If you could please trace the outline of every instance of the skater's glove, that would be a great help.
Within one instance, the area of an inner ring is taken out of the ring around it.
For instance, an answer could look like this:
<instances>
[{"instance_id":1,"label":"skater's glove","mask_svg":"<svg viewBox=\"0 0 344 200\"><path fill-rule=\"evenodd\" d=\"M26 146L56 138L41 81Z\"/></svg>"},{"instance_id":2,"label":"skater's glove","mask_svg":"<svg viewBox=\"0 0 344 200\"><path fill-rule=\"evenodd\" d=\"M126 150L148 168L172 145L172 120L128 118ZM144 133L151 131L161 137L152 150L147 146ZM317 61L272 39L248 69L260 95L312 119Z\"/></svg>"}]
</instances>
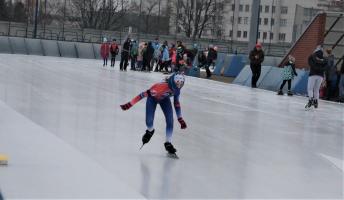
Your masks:
<instances>
[{"instance_id":1,"label":"skater's glove","mask_svg":"<svg viewBox=\"0 0 344 200\"><path fill-rule=\"evenodd\" d=\"M125 111L126 110L130 109L132 106L130 102L122 105L120 105L121 109Z\"/></svg>"},{"instance_id":2,"label":"skater's glove","mask_svg":"<svg viewBox=\"0 0 344 200\"><path fill-rule=\"evenodd\" d=\"M182 120L184 119L180 117L179 119L178 117L178 122L180 123L181 127L181 129L186 129L187 127L187 126L184 120Z\"/></svg>"}]
</instances>

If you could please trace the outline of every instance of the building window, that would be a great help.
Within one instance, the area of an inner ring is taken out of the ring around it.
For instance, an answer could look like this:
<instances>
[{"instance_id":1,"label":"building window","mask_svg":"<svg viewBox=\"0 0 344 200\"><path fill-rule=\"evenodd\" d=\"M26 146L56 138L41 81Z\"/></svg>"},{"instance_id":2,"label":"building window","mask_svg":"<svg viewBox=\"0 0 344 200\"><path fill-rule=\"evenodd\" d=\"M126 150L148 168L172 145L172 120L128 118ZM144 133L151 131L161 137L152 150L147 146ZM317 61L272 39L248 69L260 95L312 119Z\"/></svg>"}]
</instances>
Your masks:
<instances>
[{"instance_id":1,"label":"building window","mask_svg":"<svg viewBox=\"0 0 344 200\"><path fill-rule=\"evenodd\" d=\"M230 22L232 25L234 21L234 17L232 15L230 18Z\"/></svg>"},{"instance_id":2,"label":"building window","mask_svg":"<svg viewBox=\"0 0 344 200\"><path fill-rule=\"evenodd\" d=\"M261 18L259 18L259 25L261 25Z\"/></svg>"},{"instance_id":3,"label":"building window","mask_svg":"<svg viewBox=\"0 0 344 200\"><path fill-rule=\"evenodd\" d=\"M241 36L241 31L237 31L237 37L240 38Z\"/></svg>"},{"instance_id":4,"label":"building window","mask_svg":"<svg viewBox=\"0 0 344 200\"><path fill-rule=\"evenodd\" d=\"M264 18L264 25L268 25L268 18Z\"/></svg>"},{"instance_id":5,"label":"building window","mask_svg":"<svg viewBox=\"0 0 344 200\"><path fill-rule=\"evenodd\" d=\"M249 12L249 5L245 5L245 11L248 12Z\"/></svg>"},{"instance_id":6,"label":"building window","mask_svg":"<svg viewBox=\"0 0 344 200\"><path fill-rule=\"evenodd\" d=\"M243 38L247 38L247 31L243 31Z\"/></svg>"},{"instance_id":7,"label":"building window","mask_svg":"<svg viewBox=\"0 0 344 200\"><path fill-rule=\"evenodd\" d=\"M276 13L275 12L276 7L274 6L272 6L272 13Z\"/></svg>"},{"instance_id":8,"label":"building window","mask_svg":"<svg viewBox=\"0 0 344 200\"><path fill-rule=\"evenodd\" d=\"M267 32L263 32L263 40L266 40L267 38Z\"/></svg>"},{"instance_id":9,"label":"building window","mask_svg":"<svg viewBox=\"0 0 344 200\"><path fill-rule=\"evenodd\" d=\"M265 13L268 13L269 11L269 6L265 6Z\"/></svg>"},{"instance_id":10,"label":"building window","mask_svg":"<svg viewBox=\"0 0 344 200\"><path fill-rule=\"evenodd\" d=\"M259 6L259 11L262 12L262 5Z\"/></svg>"},{"instance_id":11,"label":"building window","mask_svg":"<svg viewBox=\"0 0 344 200\"><path fill-rule=\"evenodd\" d=\"M235 11L235 4L232 4L232 11Z\"/></svg>"},{"instance_id":12,"label":"building window","mask_svg":"<svg viewBox=\"0 0 344 200\"><path fill-rule=\"evenodd\" d=\"M242 17L238 17L238 24L241 24L242 22Z\"/></svg>"},{"instance_id":13,"label":"building window","mask_svg":"<svg viewBox=\"0 0 344 200\"><path fill-rule=\"evenodd\" d=\"M272 27L275 23L275 19L273 18L271 18L271 25Z\"/></svg>"},{"instance_id":14,"label":"building window","mask_svg":"<svg viewBox=\"0 0 344 200\"><path fill-rule=\"evenodd\" d=\"M280 26L283 27L287 26L287 19L280 19Z\"/></svg>"},{"instance_id":15,"label":"building window","mask_svg":"<svg viewBox=\"0 0 344 200\"><path fill-rule=\"evenodd\" d=\"M284 6L282 6L281 9L281 13L283 14L287 14L288 12L288 7Z\"/></svg>"},{"instance_id":16,"label":"building window","mask_svg":"<svg viewBox=\"0 0 344 200\"><path fill-rule=\"evenodd\" d=\"M258 37L260 40L260 36L261 34L260 33L262 32L258 32Z\"/></svg>"},{"instance_id":17,"label":"building window","mask_svg":"<svg viewBox=\"0 0 344 200\"><path fill-rule=\"evenodd\" d=\"M273 35L275 34L271 33L270 34L270 40L273 40Z\"/></svg>"},{"instance_id":18,"label":"building window","mask_svg":"<svg viewBox=\"0 0 344 200\"><path fill-rule=\"evenodd\" d=\"M230 30L229 35L229 37L232 37L233 36L233 32L234 31Z\"/></svg>"},{"instance_id":19,"label":"building window","mask_svg":"<svg viewBox=\"0 0 344 200\"><path fill-rule=\"evenodd\" d=\"M239 11L242 12L243 10L243 5L239 5Z\"/></svg>"},{"instance_id":20,"label":"building window","mask_svg":"<svg viewBox=\"0 0 344 200\"><path fill-rule=\"evenodd\" d=\"M244 22L242 23L247 24L248 24L248 17L244 17L243 19L245 20L243 20Z\"/></svg>"},{"instance_id":21,"label":"building window","mask_svg":"<svg viewBox=\"0 0 344 200\"><path fill-rule=\"evenodd\" d=\"M285 41L286 37L286 34L284 33L279 33L279 40L281 41Z\"/></svg>"}]
</instances>

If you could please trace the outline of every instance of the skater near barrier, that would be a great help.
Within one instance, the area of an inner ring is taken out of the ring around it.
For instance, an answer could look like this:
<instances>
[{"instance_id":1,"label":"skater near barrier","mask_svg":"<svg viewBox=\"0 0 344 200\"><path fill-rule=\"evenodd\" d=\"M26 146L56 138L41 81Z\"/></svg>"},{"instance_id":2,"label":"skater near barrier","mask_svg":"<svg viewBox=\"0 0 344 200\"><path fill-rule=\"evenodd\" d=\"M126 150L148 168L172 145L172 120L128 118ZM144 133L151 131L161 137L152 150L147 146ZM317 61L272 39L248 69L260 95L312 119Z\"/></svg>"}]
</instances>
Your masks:
<instances>
[{"instance_id":1,"label":"skater near barrier","mask_svg":"<svg viewBox=\"0 0 344 200\"><path fill-rule=\"evenodd\" d=\"M118 46L116 42L116 38L115 40L114 38L110 46L111 60L111 67L114 67L115 63L116 57L118 54L119 50Z\"/></svg>"},{"instance_id":2,"label":"skater near barrier","mask_svg":"<svg viewBox=\"0 0 344 200\"><path fill-rule=\"evenodd\" d=\"M287 81L288 83L288 96L292 96L293 94L291 90L292 79L296 76L298 75L295 69L295 59L293 56L289 55L288 57L288 61L284 67L282 73L283 82L282 83L278 92L278 95L283 95L283 88L286 83Z\"/></svg>"},{"instance_id":3,"label":"skater near barrier","mask_svg":"<svg viewBox=\"0 0 344 200\"><path fill-rule=\"evenodd\" d=\"M179 99L181 88L184 86L185 78L183 74L176 73L168 77L163 82L154 84L151 88L143 92L137 96L129 102L125 104L121 105L122 110L127 110L144 98L147 97L146 106L146 123L147 129L145 133L142 138L143 145L149 142L154 133L155 130L153 125L155 112L157 104L159 104L164 114L166 121L166 141L164 144L166 151L170 154L176 156L176 150L172 144L173 124L173 111L170 99L171 96L174 96L174 106L177 117L182 129L188 128L186 124L182 117L180 104Z\"/></svg>"},{"instance_id":4,"label":"skater near barrier","mask_svg":"<svg viewBox=\"0 0 344 200\"><path fill-rule=\"evenodd\" d=\"M107 63L110 51L110 47L108 43L106 38L104 38L103 42L100 49L100 53L103 60L103 67L107 66Z\"/></svg>"},{"instance_id":5,"label":"skater near barrier","mask_svg":"<svg viewBox=\"0 0 344 200\"><path fill-rule=\"evenodd\" d=\"M127 71L128 62L130 53L131 39L128 37L126 41L124 42L121 53L120 70L122 71L124 71L122 70Z\"/></svg>"},{"instance_id":6,"label":"skater near barrier","mask_svg":"<svg viewBox=\"0 0 344 200\"><path fill-rule=\"evenodd\" d=\"M308 63L310 67L310 72L308 80L308 85L307 87L309 100L305 107L307 110L314 106L314 108L318 108L319 92L321 84L323 80L324 75L327 65L327 60L324 58L322 46L318 46L314 53L310 55L308 59Z\"/></svg>"},{"instance_id":7,"label":"skater near barrier","mask_svg":"<svg viewBox=\"0 0 344 200\"><path fill-rule=\"evenodd\" d=\"M264 53L262 49L262 45L259 43L257 43L254 49L250 52L249 57L250 63L250 67L252 72L251 87L253 88L257 88L257 82L259 79L261 72L261 64L264 60Z\"/></svg>"}]
</instances>

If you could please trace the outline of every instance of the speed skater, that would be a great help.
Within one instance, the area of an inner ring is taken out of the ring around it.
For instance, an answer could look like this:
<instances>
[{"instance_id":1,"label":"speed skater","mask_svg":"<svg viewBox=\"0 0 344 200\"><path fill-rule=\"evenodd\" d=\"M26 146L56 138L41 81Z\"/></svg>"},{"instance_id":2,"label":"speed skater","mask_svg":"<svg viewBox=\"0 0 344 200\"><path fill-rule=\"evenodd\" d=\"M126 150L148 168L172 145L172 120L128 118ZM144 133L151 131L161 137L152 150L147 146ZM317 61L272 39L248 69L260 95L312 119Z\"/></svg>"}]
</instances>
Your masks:
<instances>
[{"instance_id":1,"label":"speed skater","mask_svg":"<svg viewBox=\"0 0 344 200\"><path fill-rule=\"evenodd\" d=\"M173 126L173 111L171 103L170 97L174 96L174 106L177 118L181 126L181 129L186 129L187 126L182 116L181 112L181 108L179 100L180 92L184 84L185 80L185 76L180 73L176 73L166 78L163 82L154 84L150 89L141 93L129 102L120 106L123 110L127 110L144 98L147 97L146 106L146 123L147 129L145 133L142 138L143 145L149 142L154 133L155 130L153 125L155 112L157 104L159 104L164 114L166 122L166 141L164 144L166 151L171 154L175 154L177 150L176 150L172 144Z\"/></svg>"}]
</instances>

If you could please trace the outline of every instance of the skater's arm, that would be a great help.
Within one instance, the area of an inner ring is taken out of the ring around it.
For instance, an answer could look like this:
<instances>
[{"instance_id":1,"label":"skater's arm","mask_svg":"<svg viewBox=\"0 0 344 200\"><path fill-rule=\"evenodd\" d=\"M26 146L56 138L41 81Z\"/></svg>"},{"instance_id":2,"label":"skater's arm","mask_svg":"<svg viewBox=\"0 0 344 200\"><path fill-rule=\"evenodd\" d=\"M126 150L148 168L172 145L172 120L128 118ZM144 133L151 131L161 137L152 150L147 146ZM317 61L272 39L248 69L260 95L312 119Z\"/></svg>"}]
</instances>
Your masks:
<instances>
[{"instance_id":1,"label":"skater's arm","mask_svg":"<svg viewBox=\"0 0 344 200\"><path fill-rule=\"evenodd\" d=\"M298 75L296 71L295 64L290 65L292 66L292 69L295 76L299 76Z\"/></svg>"},{"instance_id":2,"label":"skater's arm","mask_svg":"<svg viewBox=\"0 0 344 200\"><path fill-rule=\"evenodd\" d=\"M181 118L182 116L181 112L181 108L179 100L179 95L175 95L174 98L174 106L177 117L177 118Z\"/></svg>"},{"instance_id":3,"label":"skater's arm","mask_svg":"<svg viewBox=\"0 0 344 200\"><path fill-rule=\"evenodd\" d=\"M125 104L119 106L123 109L121 110L127 110L129 109L138 102L149 95L148 94L149 91L148 90L146 91L141 93L135 97L129 102Z\"/></svg>"},{"instance_id":4,"label":"skater's arm","mask_svg":"<svg viewBox=\"0 0 344 200\"><path fill-rule=\"evenodd\" d=\"M180 122L181 128L182 129L188 128L187 127L187 126L183 118L182 117L181 112L181 108L179 100L179 95L180 94L174 96L174 105L176 113L178 120L179 124Z\"/></svg>"}]
</instances>

